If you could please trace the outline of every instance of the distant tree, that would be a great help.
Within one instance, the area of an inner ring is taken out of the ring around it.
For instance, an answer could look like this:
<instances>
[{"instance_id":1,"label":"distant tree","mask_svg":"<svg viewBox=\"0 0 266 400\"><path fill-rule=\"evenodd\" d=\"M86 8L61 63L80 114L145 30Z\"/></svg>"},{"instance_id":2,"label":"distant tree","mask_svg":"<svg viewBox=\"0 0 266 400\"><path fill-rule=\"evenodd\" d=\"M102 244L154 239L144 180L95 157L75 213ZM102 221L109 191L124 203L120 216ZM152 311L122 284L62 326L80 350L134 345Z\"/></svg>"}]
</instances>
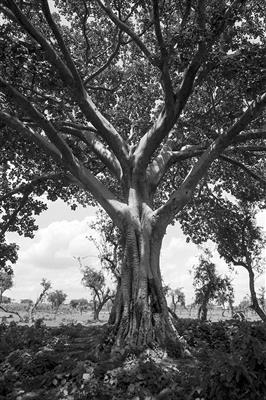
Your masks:
<instances>
[{"instance_id":1,"label":"distant tree","mask_svg":"<svg viewBox=\"0 0 266 400\"><path fill-rule=\"evenodd\" d=\"M249 295L245 295L243 299L239 303L237 308L241 311L246 311L252 304L251 300Z\"/></svg>"},{"instance_id":2,"label":"distant tree","mask_svg":"<svg viewBox=\"0 0 266 400\"><path fill-rule=\"evenodd\" d=\"M59 308L63 304L67 297L67 293L66 295L62 290L56 290L48 294L47 298L48 302L50 302L54 311L57 313Z\"/></svg>"},{"instance_id":3,"label":"distant tree","mask_svg":"<svg viewBox=\"0 0 266 400\"><path fill-rule=\"evenodd\" d=\"M11 302L11 298L6 296L3 296L2 299L2 303L5 304L10 304Z\"/></svg>"},{"instance_id":4,"label":"distant tree","mask_svg":"<svg viewBox=\"0 0 266 400\"><path fill-rule=\"evenodd\" d=\"M115 225L108 215L102 209L98 209L96 215L96 220L89 225L93 229L98 233L100 237L96 238L92 234L87 238L92 241L96 247L98 251L98 256L102 267L108 271L113 275L117 282L119 282L121 278L121 267L123 255L123 238L119 229Z\"/></svg>"},{"instance_id":5,"label":"distant tree","mask_svg":"<svg viewBox=\"0 0 266 400\"><path fill-rule=\"evenodd\" d=\"M209 251L205 251L205 254L200 256L198 264L193 266L193 285L195 289L195 302L199 307L198 312L198 316L202 321L206 321L207 317L208 308L208 304L212 301L221 302L221 297L225 302L225 299L229 299L232 295L233 289L230 280L227 276L223 277L217 274L215 264L211 260L211 255Z\"/></svg>"},{"instance_id":6,"label":"distant tree","mask_svg":"<svg viewBox=\"0 0 266 400\"><path fill-rule=\"evenodd\" d=\"M29 310L28 308L29 314L29 320L30 322L34 320L34 314L36 311L38 307L43 301L47 295L49 290L51 289L51 282L43 278L40 284L42 288L42 290L36 301L33 305L29 305Z\"/></svg>"},{"instance_id":7,"label":"distant tree","mask_svg":"<svg viewBox=\"0 0 266 400\"><path fill-rule=\"evenodd\" d=\"M266 261L262 256L262 252L266 244L266 239L265 234L260 227L257 226L256 219L256 208L247 202L242 202L237 205L231 210L220 209L219 216L213 223L213 227L218 247L218 251L228 264L239 267L243 267L248 273L249 281L249 285L252 307L262 320L266 322L266 315L257 297L255 286L255 276L262 274L265 269Z\"/></svg>"},{"instance_id":8,"label":"distant tree","mask_svg":"<svg viewBox=\"0 0 266 400\"><path fill-rule=\"evenodd\" d=\"M33 300L29 299L21 299L20 302L20 304L33 305Z\"/></svg>"},{"instance_id":9,"label":"distant tree","mask_svg":"<svg viewBox=\"0 0 266 400\"><path fill-rule=\"evenodd\" d=\"M98 256L102 267L114 277L117 285L114 298L110 299L113 305L110 311L109 322L110 324L114 324L118 309L121 305L122 302L121 297L121 269L123 258L124 239L121 232L107 214L99 208L96 215L96 220L90 224L90 228L96 230L100 237L96 239L92 234L88 237L95 245L98 251Z\"/></svg>"},{"instance_id":10,"label":"distant tree","mask_svg":"<svg viewBox=\"0 0 266 400\"><path fill-rule=\"evenodd\" d=\"M69 304L71 305L69 306L75 310L79 310L81 314L86 310L88 309L89 305L89 303L87 299L82 298L80 299L72 299Z\"/></svg>"},{"instance_id":11,"label":"distant tree","mask_svg":"<svg viewBox=\"0 0 266 400\"><path fill-rule=\"evenodd\" d=\"M171 305L174 312L175 313L176 313L176 309L178 304L182 306L183 307L185 307L185 295L181 288L177 288L175 289L170 289L171 303L172 301Z\"/></svg>"},{"instance_id":12,"label":"distant tree","mask_svg":"<svg viewBox=\"0 0 266 400\"><path fill-rule=\"evenodd\" d=\"M99 314L103 307L109 299L114 299L115 294L110 288L106 287L105 278L102 272L97 271L91 267L86 266L81 269L83 275L82 282L84 286L88 288L92 292L93 310L93 319L97 321L99 320Z\"/></svg>"},{"instance_id":13,"label":"distant tree","mask_svg":"<svg viewBox=\"0 0 266 400\"><path fill-rule=\"evenodd\" d=\"M0 305L2 302L3 294L6 290L10 289L13 285L13 274L4 271L0 271Z\"/></svg>"}]
</instances>

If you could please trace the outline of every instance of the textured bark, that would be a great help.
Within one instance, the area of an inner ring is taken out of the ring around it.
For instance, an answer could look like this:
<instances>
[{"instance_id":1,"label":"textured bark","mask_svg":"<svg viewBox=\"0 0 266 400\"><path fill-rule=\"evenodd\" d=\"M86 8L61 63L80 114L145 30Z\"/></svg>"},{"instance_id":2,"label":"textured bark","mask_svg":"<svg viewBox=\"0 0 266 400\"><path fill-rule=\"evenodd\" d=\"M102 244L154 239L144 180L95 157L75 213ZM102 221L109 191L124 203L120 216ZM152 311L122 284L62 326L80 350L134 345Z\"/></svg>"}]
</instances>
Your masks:
<instances>
[{"instance_id":1,"label":"textured bark","mask_svg":"<svg viewBox=\"0 0 266 400\"><path fill-rule=\"evenodd\" d=\"M125 247L121 273L121 280L118 284L118 288L116 297L109 321L113 328L114 338L114 347L135 346L142 347L158 345L175 351L177 356L181 354L181 348L178 339L178 335L173 325L172 320L168 312L167 304L163 292L159 261L160 252L163 235L153 230L151 219L144 217L137 222L133 217L130 223L126 225L124 234L125 236Z\"/></svg>"}]
</instances>

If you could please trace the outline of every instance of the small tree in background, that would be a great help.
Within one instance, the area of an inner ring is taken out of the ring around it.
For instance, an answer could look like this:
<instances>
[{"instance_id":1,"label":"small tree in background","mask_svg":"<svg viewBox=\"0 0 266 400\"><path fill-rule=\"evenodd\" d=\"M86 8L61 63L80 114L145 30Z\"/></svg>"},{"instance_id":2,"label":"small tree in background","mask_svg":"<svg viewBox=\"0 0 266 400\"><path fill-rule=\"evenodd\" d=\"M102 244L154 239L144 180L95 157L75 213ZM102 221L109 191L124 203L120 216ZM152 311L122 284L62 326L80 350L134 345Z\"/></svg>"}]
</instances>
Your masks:
<instances>
[{"instance_id":1,"label":"small tree in background","mask_svg":"<svg viewBox=\"0 0 266 400\"><path fill-rule=\"evenodd\" d=\"M223 278L217 274L215 264L211 260L211 256L210 252L206 250L204 255L200 256L198 265L193 265L193 285L195 288L195 303L199 306L198 313L198 317L203 321L207 320L208 305L211 301L215 301L219 304L221 298L225 299L230 297L233 290L230 280L227 276Z\"/></svg>"},{"instance_id":2,"label":"small tree in background","mask_svg":"<svg viewBox=\"0 0 266 400\"><path fill-rule=\"evenodd\" d=\"M80 310L78 311L82 314L84 311L88 310L89 304L88 300L83 298L79 299L72 299L69 304L70 304L70 307L74 310Z\"/></svg>"},{"instance_id":3,"label":"small tree in background","mask_svg":"<svg viewBox=\"0 0 266 400\"><path fill-rule=\"evenodd\" d=\"M93 242L98 251L98 256L102 267L112 274L115 279L119 283L121 276L121 266L123 254L123 238L121 233L107 214L102 209L98 209L96 215L96 220L88 226L100 234L100 238L96 238L92 235L89 236L88 239Z\"/></svg>"},{"instance_id":4,"label":"small tree in background","mask_svg":"<svg viewBox=\"0 0 266 400\"><path fill-rule=\"evenodd\" d=\"M174 289L170 289L170 291L169 293L171 297L171 306L175 314L176 312L177 306L178 304L185 308L185 295L181 288L178 288Z\"/></svg>"},{"instance_id":5,"label":"small tree in background","mask_svg":"<svg viewBox=\"0 0 266 400\"><path fill-rule=\"evenodd\" d=\"M256 214L257 210L249 204L241 202L230 211L221 208L216 221L213 225L218 245L218 250L220 254L225 260L229 264L233 266L242 267L248 272L251 301L251 306L263 321L266 322L266 315L257 297L255 286L255 275L261 275L265 268L265 260L262 256L262 251L265 247L266 243L265 235L261 228L256 225Z\"/></svg>"},{"instance_id":6,"label":"small tree in background","mask_svg":"<svg viewBox=\"0 0 266 400\"><path fill-rule=\"evenodd\" d=\"M99 318L99 314L103 307L109 299L114 299L114 292L109 289L111 288L106 287L105 278L102 272L97 271L91 267L86 266L81 269L83 274L82 283L86 287L91 291L93 299L93 319L98 322Z\"/></svg>"},{"instance_id":7,"label":"small tree in background","mask_svg":"<svg viewBox=\"0 0 266 400\"><path fill-rule=\"evenodd\" d=\"M64 302L66 300L67 294L66 294L61 290L55 290L55 291L48 294L48 301L51 303L53 310L57 313L60 307Z\"/></svg>"},{"instance_id":8,"label":"small tree in background","mask_svg":"<svg viewBox=\"0 0 266 400\"><path fill-rule=\"evenodd\" d=\"M34 304L29 306L29 322L33 321L34 319L34 313L36 312L37 308L43 301L47 295L49 290L51 289L51 282L43 278L41 282L42 290L35 303Z\"/></svg>"},{"instance_id":9,"label":"small tree in background","mask_svg":"<svg viewBox=\"0 0 266 400\"><path fill-rule=\"evenodd\" d=\"M241 311L246 311L246 309L250 308L252 304L251 301L250 297L249 295L245 295L241 301L240 301L238 306L237 308Z\"/></svg>"},{"instance_id":10,"label":"small tree in background","mask_svg":"<svg viewBox=\"0 0 266 400\"><path fill-rule=\"evenodd\" d=\"M94 229L100 234L100 238L95 239L92 235L88 237L94 244L98 251L98 255L101 265L106 271L111 272L111 274L115 279L117 287L115 297L111 299L112 305L109 318L109 324L115 324L119 307L121 307L122 300L121 299L121 268L123 257L123 253L124 239L119 230L108 216L102 209L98 209L95 222L90 224L90 228Z\"/></svg>"},{"instance_id":11,"label":"small tree in background","mask_svg":"<svg viewBox=\"0 0 266 400\"><path fill-rule=\"evenodd\" d=\"M33 305L33 300L29 299L21 299L20 302L20 304L27 305Z\"/></svg>"}]
</instances>

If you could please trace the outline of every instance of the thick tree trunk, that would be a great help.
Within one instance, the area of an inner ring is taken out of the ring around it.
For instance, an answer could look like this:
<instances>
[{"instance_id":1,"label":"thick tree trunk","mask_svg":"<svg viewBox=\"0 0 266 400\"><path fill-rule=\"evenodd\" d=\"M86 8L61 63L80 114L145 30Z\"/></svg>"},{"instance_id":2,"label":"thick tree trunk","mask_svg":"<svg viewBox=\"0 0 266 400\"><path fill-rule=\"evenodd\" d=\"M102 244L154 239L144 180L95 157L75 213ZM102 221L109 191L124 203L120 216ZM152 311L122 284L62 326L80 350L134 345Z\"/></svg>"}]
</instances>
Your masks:
<instances>
[{"instance_id":1,"label":"thick tree trunk","mask_svg":"<svg viewBox=\"0 0 266 400\"><path fill-rule=\"evenodd\" d=\"M253 308L258 315L262 320L262 321L266 322L266 315L263 310L260 306L258 301L255 289L254 274L252 268L248 268L249 280L249 285L251 296L252 304Z\"/></svg>"},{"instance_id":2,"label":"thick tree trunk","mask_svg":"<svg viewBox=\"0 0 266 400\"><path fill-rule=\"evenodd\" d=\"M121 280L118 284L118 290L110 316L109 323L112 324L114 336L114 347L129 346L149 346L158 345L172 351L175 349L176 355L180 355L181 351L181 347L178 340L178 335L172 323L172 320L169 314L165 297L163 292L159 261L161 246L163 235L153 231L151 221L147 219L139 225L133 222L125 227L125 247L121 273Z\"/></svg>"}]
</instances>

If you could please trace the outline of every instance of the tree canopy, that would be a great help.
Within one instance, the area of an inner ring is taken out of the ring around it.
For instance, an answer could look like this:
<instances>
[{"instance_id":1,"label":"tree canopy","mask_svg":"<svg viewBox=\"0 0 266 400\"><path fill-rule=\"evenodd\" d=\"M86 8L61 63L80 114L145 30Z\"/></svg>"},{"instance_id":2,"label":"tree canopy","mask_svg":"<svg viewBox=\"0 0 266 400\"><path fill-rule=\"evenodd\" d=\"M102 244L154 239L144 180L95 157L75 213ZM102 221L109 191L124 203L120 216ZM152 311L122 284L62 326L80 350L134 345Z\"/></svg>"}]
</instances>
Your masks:
<instances>
[{"instance_id":1,"label":"tree canopy","mask_svg":"<svg viewBox=\"0 0 266 400\"><path fill-rule=\"evenodd\" d=\"M160 207L158 213L170 213L172 219L191 195L202 177L212 192L219 194L222 187L238 197L251 197L263 201L265 184L263 174L265 166L263 141L265 134L262 113L265 103L265 71L263 65L263 57L265 46L265 3L259 0L250 2L200 1L163 2L149 1L105 4L101 1L56 1L56 13L52 15L47 1L21 3L13 1L1 1L0 11L3 17L1 28L1 155L3 231L7 229L29 234L35 229L33 216L46 207L39 197L44 193L53 201L59 196L71 203L77 200L83 202L97 200L118 223L117 214L125 204L120 182L129 180L130 160L135 160L134 167L150 185L150 191L159 190L153 204ZM180 200L180 189L186 189L187 198ZM205 194L198 189L198 198ZM89 191L77 191L77 186ZM232 165L235 172L232 177Z\"/></svg>"}]
</instances>

